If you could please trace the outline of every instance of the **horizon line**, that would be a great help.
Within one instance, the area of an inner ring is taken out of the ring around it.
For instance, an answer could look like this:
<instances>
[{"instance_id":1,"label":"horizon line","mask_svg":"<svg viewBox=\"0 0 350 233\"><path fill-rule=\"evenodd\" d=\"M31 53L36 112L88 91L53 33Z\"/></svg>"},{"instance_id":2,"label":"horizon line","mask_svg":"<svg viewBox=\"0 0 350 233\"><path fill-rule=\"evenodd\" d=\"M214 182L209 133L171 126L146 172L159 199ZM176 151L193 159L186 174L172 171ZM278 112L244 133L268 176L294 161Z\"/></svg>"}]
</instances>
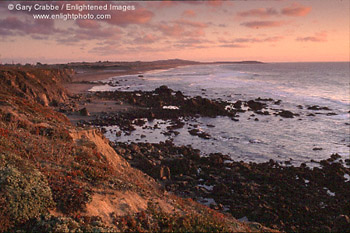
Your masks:
<instances>
[{"instance_id":1,"label":"horizon line","mask_svg":"<svg viewBox=\"0 0 350 233\"><path fill-rule=\"evenodd\" d=\"M150 62L169 61L176 60L189 62L204 63L230 63L251 62L255 62L267 64L270 63L332 63L330 62L337 63L345 63L350 62L350 58L348 61L293 61L272 61L250 60L224 60L204 61L200 61L184 59L174 58L169 58L171 59L149 60L108 60L100 61L102 60L88 61L82 61L84 60L78 61L56 62L44 62L40 61L34 62L16 62L14 59L10 62L1 62L0 60L0 65L28 65L26 64L35 65L39 63L40 63L44 65L60 65L74 63L112 63L123 62L127 63L138 62ZM7 60L9 59L5 59L3 60Z\"/></svg>"}]
</instances>

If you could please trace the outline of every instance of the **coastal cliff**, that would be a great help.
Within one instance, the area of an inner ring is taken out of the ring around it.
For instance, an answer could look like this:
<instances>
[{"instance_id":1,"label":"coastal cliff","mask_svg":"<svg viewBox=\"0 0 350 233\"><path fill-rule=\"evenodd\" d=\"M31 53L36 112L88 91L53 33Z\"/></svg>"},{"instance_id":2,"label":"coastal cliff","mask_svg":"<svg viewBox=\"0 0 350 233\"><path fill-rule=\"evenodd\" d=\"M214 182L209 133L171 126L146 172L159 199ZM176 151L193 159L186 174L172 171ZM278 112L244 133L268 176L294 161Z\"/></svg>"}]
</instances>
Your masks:
<instances>
[{"instance_id":1,"label":"coastal cliff","mask_svg":"<svg viewBox=\"0 0 350 233\"><path fill-rule=\"evenodd\" d=\"M152 177L133 167L109 145L109 141L96 129L73 126L66 116L56 111L52 108L64 102L70 97L60 83L70 80L71 70L13 67L0 67L0 202L0 231L13 231L18 230L35 232L100 231L205 231L262 232L271 230L257 223L241 223L228 214L223 214L202 205L190 199L184 199L168 192Z\"/></svg>"},{"instance_id":2,"label":"coastal cliff","mask_svg":"<svg viewBox=\"0 0 350 233\"><path fill-rule=\"evenodd\" d=\"M67 100L67 94L65 89L61 85L62 82L66 82L70 81L70 76L74 74L74 71L71 69L53 69L31 68L18 67L14 68L2 67L0 71L0 92L4 94L13 95L29 100L33 100L45 106L52 105L56 105L63 102L63 101Z\"/></svg>"}]
</instances>

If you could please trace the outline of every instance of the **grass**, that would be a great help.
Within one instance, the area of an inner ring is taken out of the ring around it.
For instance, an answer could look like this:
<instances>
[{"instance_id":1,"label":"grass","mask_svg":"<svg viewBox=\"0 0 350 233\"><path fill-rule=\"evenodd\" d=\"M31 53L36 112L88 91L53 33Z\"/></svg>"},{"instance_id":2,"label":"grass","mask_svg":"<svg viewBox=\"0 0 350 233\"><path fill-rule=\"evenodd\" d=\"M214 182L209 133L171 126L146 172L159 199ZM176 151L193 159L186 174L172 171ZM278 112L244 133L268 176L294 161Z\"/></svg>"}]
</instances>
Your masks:
<instances>
[{"instance_id":1,"label":"grass","mask_svg":"<svg viewBox=\"0 0 350 233\"><path fill-rule=\"evenodd\" d=\"M187 211L186 214L179 212L168 213L161 210L157 203L149 202L147 210L138 213L131 216L113 216L113 223L121 232L231 232L238 225L233 221L228 221L228 218L223 215L209 209L203 208L203 206L199 207L202 211L200 213L193 211ZM187 200L186 206L193 205L190 200Z\"/></svg>"}]
</instances>

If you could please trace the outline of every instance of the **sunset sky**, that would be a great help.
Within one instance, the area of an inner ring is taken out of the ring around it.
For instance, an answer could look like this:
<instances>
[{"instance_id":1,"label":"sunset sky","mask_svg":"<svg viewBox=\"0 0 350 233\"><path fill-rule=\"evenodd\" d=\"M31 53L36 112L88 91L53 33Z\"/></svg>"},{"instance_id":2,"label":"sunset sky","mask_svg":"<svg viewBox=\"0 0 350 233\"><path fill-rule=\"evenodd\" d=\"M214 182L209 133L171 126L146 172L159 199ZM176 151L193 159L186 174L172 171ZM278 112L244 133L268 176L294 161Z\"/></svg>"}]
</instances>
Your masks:
<instances>
[{"instance_id":1,"label":"sunset sky","mask_svg":"<svg viewBox=\"0 0 350 233\"><path fill-rule=\"evenodd\" d=\"M133 61L138 60L145 61L176 58L200 61L224 61L255 60L271 62L334 61L349 61L349 26L350 8L348 0L311 0L305 1L273 0L261 0L251 1L208 1L186 2L173 1L159 2L86 2L82 1L76 2L80 4L101 5L107 4L122 5L135 5L135 11L90 11L94 14L112 14L112 20L45 20L33 19L33 14L80 13L71 11L37 11L27 12L7 9L9 4L35 5L35 2L23 2L5 1L0 3L0 62L31 63L37 62L50 63L57 63L77 61ZM45 2L61 6L64 2Z\"/></svg>"}]
</instances>

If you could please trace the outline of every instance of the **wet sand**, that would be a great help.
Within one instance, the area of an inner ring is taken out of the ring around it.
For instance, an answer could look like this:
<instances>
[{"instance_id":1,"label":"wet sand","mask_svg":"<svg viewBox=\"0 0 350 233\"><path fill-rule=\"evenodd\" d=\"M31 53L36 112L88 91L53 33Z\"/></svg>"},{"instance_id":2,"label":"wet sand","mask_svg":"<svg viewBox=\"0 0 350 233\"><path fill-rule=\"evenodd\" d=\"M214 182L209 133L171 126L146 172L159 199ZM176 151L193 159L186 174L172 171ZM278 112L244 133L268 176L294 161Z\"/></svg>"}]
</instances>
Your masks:
<instances>
[{"instance_id":1,"label":"wet sand","mask_svg":"<svg viewBox=\"0 0 350 233\"><path fill-rule=\"evenodd\" d=\"M81 71L74 75L71 82L65 83L63 85L68 91L71 95L80 97L78 99L72 100L71 104L75 107L76 110L80 110L86 108L88 115L82 114L78 111L68 114L67 116L73 124L77 124L81 120L89 121L100 116L112 113L126 112L132 110L139 108L119 101L108 100L101 98L97 98L89 94L88 90L97 85L89 82L98 81L104 80L112 77L124 75L130 75L134 74L137 75L148 71L158 69L153 67L146 68L131 70L98 71ZM177 66L172 66L172 68Z\"/></svg>"},{"instance_id":2,"label":"wet sand","mask_svg":"<svg viewBox=\"0 0 350 233\"><path fill-rule=\"evenodd\" d=\"M72 77L72 82L66 83L65 82L64 87L72 94L79 94L88 93L88 90L92 88L94 86L96 86L96 84L86 83L83 82L87 82L100 81L113 77L123 75L134 74L131 72L121 71L111 71L107 72L99 71L83 71L85 72L78 73Z\"/></svg>"}]
</instances>

